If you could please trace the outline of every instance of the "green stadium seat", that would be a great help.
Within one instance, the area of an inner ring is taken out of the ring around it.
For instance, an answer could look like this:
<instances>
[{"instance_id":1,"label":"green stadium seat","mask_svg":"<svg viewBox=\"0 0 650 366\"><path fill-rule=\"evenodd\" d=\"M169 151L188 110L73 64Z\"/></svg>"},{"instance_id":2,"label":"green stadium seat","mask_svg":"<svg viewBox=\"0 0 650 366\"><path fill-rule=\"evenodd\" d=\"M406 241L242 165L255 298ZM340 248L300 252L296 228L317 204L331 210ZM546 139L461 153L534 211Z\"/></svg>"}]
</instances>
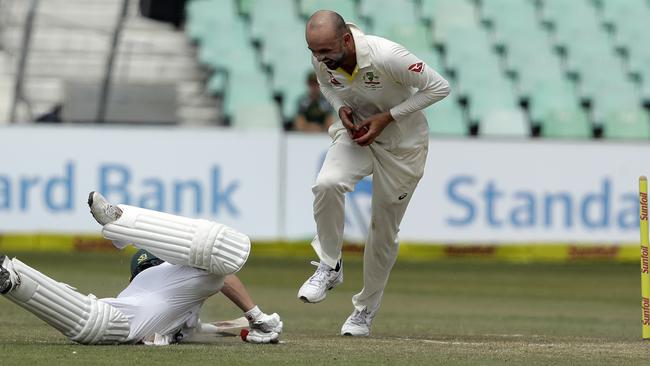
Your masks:
<instances>
[{"instance_id":1,"label":"green stadium seat","mask_svg":"<svg viewBox=\"0 0 650 366\"><path fill-rule=\"evenodd\" d=\"M455 58L448 57L447 61L449 65L455 72L456 77L459 82L463 84L463 88L468 88L481 91L488 87L494 86L498 88L508 84L506 77L501 71L499 61L495 55L485 52L481 54L477 48L477 53L472 57L458 51L454 52Z\"/></svg>"},{"instance_id":2,"label":"green stadium seat","mask_svg":"<svg viewBox=\"0 0 650 366\"><path fill-rule=\"evenodd\" d=\"M629 69L631 72L641 76L644 82L650 82L650 78L645 78L642 76L647 75L650 77L648 65L650 65L650 48L646 47L635 47L630 53L628 64ZM647 40L650 42L650 39Z\"/></svg>"},{"instance_id":3,"label":"green stadium seat","mask_svg":"<svg viewBox=\"0 0 650 366\"><path fill-rule=\"evenodd\" d=\"M511 23L516 24L524 24L524 22L529 22L535 16L534 12L534 8L531 2L516 0L484 0L480 1L480 8L481 20L486 21L494 25L495 24Z\"/></svg>"},{"instance_id":4,"label":"green stadium seat","mask_svg":"<svg viewBox=\"0 0 650 366\"><path fill-rule=\"evenodd\" d=\"M479 121L492 111L499 110L514 110L519 109L518 103L511 86L505 79L498 79L496 78L488 82L477 79L471 84L467 83L464 79L459 79L461 89L460 96L466 96L468 101L469 114L469 118L472 123Z\"/></svg>"},{"instance_id":5,"label":"green stadium seat","mask_svg":"<svg viewBox=\"0 0 650 366\"><path fill-rule=\"evenodd\" d=\"M236 0L239 6L238 5L239 10L242 15L250 17L252 12L255 7L261 1L257 0Z\"/></svg>"},{"instance_id":6,"label":"green stadium seat","mask_svg":"<svg viewBox=\"0 0 650 366\"><path fill-rule=\"evenodd\" d=\"M447 35L444 39L440 40L436 39L436 42L441 41L445 46L445 50L448 64L452 67L456 65L467 65L473 67L478 66L479 68L481 63L489 61L496 58L489 45L487 35L479 28L472 28L470 29L459 29Z\"/></svg>"},{"instance_id":7,"label":"green stadium seat","mask_svg":"<svg viewBox=\"0 0 650 366\"><path fill-rule=\"evenodd\" d=\"M280 114L277 104L269 100L269 101L252 105L240 106L235 107L231 115L231 123L232 127L242 129L257 128L279 129L282 125Z\"/></svg>"},{"instance_id":8,"label":"green stadium seat","mask_svg":"<svg viewBox=\"0 0 650 366\"><path fill-rule=\"evenodd\" d=\"M644 80L648 80L641 85L641 93L640 91L642 103L647 106L650 106L650 71L648 71L648 75L647 76Z\"/></svg>"},{"instance_id":9,"label":"green stadium seat","mask_svg":"<svg viewBox=\"0 0 650 366\"><path fill-rule=\"evenodd\" d=\"M422 24L413 23L408 24L394 24L385 28L382 32L375 27L376 34L384 37L402 45L414 53L432 51L433 49L433 44L429 30Z\"/></svg>"},{"instance_id":10,"label":"green stadium seat","mask_svg":"<svg viewBox=\"0 0 650 366\"><path fill-rule=\"evenodd\" d=\"M615 38L616 46L629 54L631 61L636 57L649 54L650 52L650 47L646 47L650 42L650 23L646 26L640 27L622 27L618 28L615 34Z\"/></svg>"},{"instance_id":11,"label":"green stadium seat","mask_svg":"<svg viewBox=\"0 0 650 366\"><path fill-rule=\"evenodd\" d=\"M292 63L297 58L303 63L310 60L309 56L310 52L307 47L304 35L304 27L302 24L289 28L277 27L271 36L267 36L263 39L261 52L262 64L269 65Z\"/></svg>"},{"instance_id":12,"label":"green stadium seat","mask_svg":"<svg viewBox=\"0 0 650 366\"><path fill-rule=\"evenodd\" d=\"M271 85L274 92L283 95L282 113L285 118L292 118L295 113L295 108L293 104L290 100L294 99L306 90L305 79L308 72L312 70L311 58L311 54L307 47L304 37L304 25L300 24L299 29L295 29L286 33L281 27L274 30L273 35L264 39L262 47L262 62L270 67L272 71Z\"/></svg>"},{"instance_id":13,"label":"green stadium seat","mask_svg":"<svg viewBox=\"0 0 650 366\"><path fill-rule=\"evenodd\" d=\"M215 96L224 94L227 86L227 74L224 70L220 70L213 73L210 77L207 84L206 88L211 95Z\"/></svg>"},{"instance_id":14,"label":"green stadium seat","mask_svg":"<svg viewBox=\"0 0 650 366\"><path fill-rule=\"evenodd\" d=\"M216 69L222 68L227 69L233 66L250 70L257 67L257 59L253 48L246 34L246 30L245 25L240 21L229 26L229 33L222 33L216 32L214 36L205 39L200 46L198 54L199 62ZM222 36L219 34L227 34L227 36ZM215 29L221 29L216 26Z\"/></svg>"},{"instance_id":15,"label":"green stadium seat","mask_svg":"<svg viewBox=\"0 0 650 366\"><path fill-rule=\"evenodd\" d=\"M298 108L298 103L301 98L306 91L304 87L303 88L295 87L283 91L283 98L281 110L284 120L293 120L297 114Z\"/></svg>"},{"instance_id":16,"label":"green stadium seat","mask_svg":"<svg viewBox=\"0 0 650 366\"><path fill-rule=\"evenodd\" d=\"M574 111L581 107L573 86L566 80L559 79L551 82L548 80L539 82L535 84L531 84L528 91L529 109L531 118L534 123L540 122L547 118L548 114L560 111Z\"/></svg>"},{"instance_id":17,"label":"green stadium seat","mask_svg":"<svg viewBox=\"0 0 650 366\"><path fill-rule=\"evenodd\" d=\"M346 22L351 22L357 24L365 30L365 23L359 16L356 11L356 6L355 1L351 0L298 0L300 4L299 9L302 16L306 18L312 15L315 11L323 9L332 10L337 12L344 18Z\"/></svg>"},{"instance_id":18,"label":"green stadium seat","mask_svg":"<svg viewBox=\"0 0 650 366\"><path fill-rule=\"evenodd\" d=\"M522 96L528 96L541 86L549 84L561 84L566 82L565 75L560 63L560 59L550 53L538 52L534 52L531 50L523 50L519 48L509 47L506 55L507 65L507 69L515 74L518 83L519 91Z\"/></svg>"},{"instance_id":19,"label":"green stadium seat","mask_svg":"<svg viewBox=\"0 0 650 366\"><path fill-rule=\"evenodd\" d=\"M597 3L602 13L603 22L610 24L615 24L619 25L623 23L634 22L638 19L647 22L647 17L650 12L650 8L643 3L643 0L604 0Z\"/></svg>"},{"instance_id":20,"label":"green stadium seat","mask_svg":"<svg viewBox=\"0 0 650 366\"><path fill-rule=\"evenodd\" d=\"M547 138L589 139L593 136L592 126L584 111L580 110L577 106L568 106L567 109L548 109L543 112L540 121L541 130L540 135Z\"/></svg>"},{"instance_id":21,"label":"green stadium seat","mask_svg":"<svg viewBox=\"0 0 650 366\"><path fill-rule=\"evenodd\" d=\"M609 113L605 118L603 122L603 137L610 139L641 139L646 140L650 138L650 121L646 112L638 108Z\"/></svg>"},{"instance_id":22,"label":"green stadium seat","mask_svg":"<svg viewBox=\"0 0 650 366\"><path fill-rule=\"evenodd\" d=\"M373 26L373 32L379 34L381 29L386 28L386 26L416 24L416 11L413 1L378 0L361 0L359 6L359 16L371 19Z\"/></svg>"},{"instance_id":23,"label":"green stadium seat","mask_svg":"<svg viewBox=\"0 0 650 366\"><path fill-rule=\"evenodd\" d=\"M552 50L549 46L548 37L547 33L541 28L532 23L527 22L523 23L507 22L499 22L494 24L494 31L495 45L501 46L507 48L520 48L528 50L536 50L538 53L551 54Z\"/></svg>"},{"instance_id":24,"label":"green stadium seat","mask_svg":"<svg viewBox=\"0 0 650 366\"><path fill-rule=\"evenodd\" d=\"M631 84L623 83L617 85L615 82L609 84L613 93L597 93L592 96L592 106L594 117L598 122L611 113L617 113L622 110L634 110L642 106L641 97Z\"/></svg>"},{"instance_id":25,"label":"green stadium seat","mask_svg":"<svg viewBox=\"0 0 650 366\"><path fill-rule=\"evenodd\" d=\"M251 35L254 40L267 40L276 37L282 37L282 34L292 33L296 32L300 33L304 33L304 23L296 14L293 0L275 0L271 1L265 0L257 0L254 7L251 11L250 17L251 21Z\"/></svg>"},{"instance_id":26,"label":"green stadium seat","mask_svg":"<svg viewBox=\"0 0 650 366\"><path fill-rule=\"evenodd\" d=\"M523 111L517 108L510 109L493 109L482 118L479 124L479 135L487 137L518 137L522 138L530 136L530 128Z\"/></svg>"},{"instance_id":27,"label":"green stadium seat","mask_svg":"<svg viewBox=\"0 0 650 366\"><path fill-rule=\"evenodd\" d=\"M235 6L232 0L223 1L217 0L193 0L186 3L186 29L190 38L195 41L200 42L207 38L229 33L220 33L215 32L215 27L221 27L218 29L226 31L230 26L238 21Z\"/></svg>"},{"instance_id":28,"label":"green stadium seat","mask_svg":"<svg viewBox=\"0 0 650 366\"><path fill-rule=\"evenodd\" d=\"M596 16L596 9L584 0L573 0L569 1L563 0L542 0L542 20L555 24L558 22L570 24L568 23L580 24L585 22L589 22L594 20Z\"/></svg>"},{"instance_id":29,"label":"green stadium seat","mask_svg":"<svg viewBox=\"0 0 650 366\"><path fill-rule=\"evenodd\" d=\"M436 33L447 33L453 29L471 28L478 24L478 20L474 6L469 1L449 0L421 0L420 14L422 18L431 22L434 26Z\"/></svg>"},{"instance_id":30,"label":"green stadium seat","mask_svg":"<svg viewBox=\"0 0 650 366\"><path fill-rule=\"evenodd\" d=\"M244 126L248 127L257 126L266 126L278 128L282 125L279 122L279 109L272 96L266 78L260 71L256 72L243 72L234 68L228 75L228 86L226 92L224 103L224 110L225 114L231 117L233 126ZM268 112L273 109L275 112L262 119L264 111ZM259 118L252 118L259 113Z\"/></svg>"},{"instance_id":31,"label":"green stadium seat","mask_svg":"<svg viewBox=\"0 0 650 366\"><path fill-rule=\"evenodd\" d=\"M647 20L650 15L650 7L645 6L638 1L632 0L628 0L624 1L608 1L603 3L605 6L602 11L603 15L603 22L606 24L612 25L617 32L619 28L633 27L632 28L640 26L643 27L648 27ZM606 7L613 4L618 4L616 9Z\"/></svg>"},{"instance_id":32,"label":"green stadium seat","mask_svg":"<svg viewBox=\"0 0 650 366\"><path fill-rule=\"evenodd\" d=\"M273 70L272 85L273 90L283 96L282 113L287 118L292 118L295 113L295 104L291 101L306 91L306 83L305 81L307 74L313 70L310 60L309 55L304 53L302 57L296 57L292 62L281 65L277 65Z\"/></svg>"},{"instance_id":33,"label":"green stadium seat","mask_svg":"<svg viewBox=\"0 0 650 366\"><path fill-rule=\"evenodd\" d=\"M558 23L553 33L553 40L557 46L566 47L570 52L572 48L592 48L596 46L602 46L609 43L608 34L594 18L592 18L587 21L568 23ZM589 42L584 42L589 40Z\"/></svg>"},{"instance_id":34,"label":"green stadium seat","mask_svg":"<svg viewBox=\"0 0 650 366\"><path fill-rule=\"evenodd\" d=\"M432 136L457 136L459 137L466 136L468 132L468 126L463 115L461 107L453 96L450 96L425 109L424 112L427 117L430 132Z\"/></svg>"}]
</instances>

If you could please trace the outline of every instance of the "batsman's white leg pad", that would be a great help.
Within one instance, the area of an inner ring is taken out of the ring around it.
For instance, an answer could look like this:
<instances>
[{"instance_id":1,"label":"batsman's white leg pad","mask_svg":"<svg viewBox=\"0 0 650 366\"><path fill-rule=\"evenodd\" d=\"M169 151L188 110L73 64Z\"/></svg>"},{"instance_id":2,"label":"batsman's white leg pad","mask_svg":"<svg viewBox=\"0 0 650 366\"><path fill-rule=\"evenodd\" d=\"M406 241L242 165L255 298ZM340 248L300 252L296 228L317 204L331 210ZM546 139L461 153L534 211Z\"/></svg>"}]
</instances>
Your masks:
<instances>
[{"instance_id":1,"label":"batsman's white leg pad","mask_svg":"<svg viewBox=\"0 0 650 366\"><path fill-rule=\"evenodd\" d=\"M130 324L125 315L117 309L106 303L98 301L94 295L85 296L79 293L73 288L63 283L57 282L14 258L12 261L14 270L20 279L20 284L13 289L5 296L15 303L29 311L62 333L72 341L83 344L114 344L126 342L130 332Z\"/></svg>"},{"instance_id":2,"label":"batsman's white leg pad","mask_svg":"<svg viewBox=\"0 0 650 366\"><path fill-rule=\"evenodd\" d=\"M250 252L250 239L245 235L225 225L201 219L193 219L127 205L118 205L124 211L119 219L104 226L102 232L104 237L111 240L125 242L130 242L137 247L148 251L161 259L173 264L190 266L208 271L220 275L227 275L239 271L245 263Z\"/></svg>"}]
</instances>

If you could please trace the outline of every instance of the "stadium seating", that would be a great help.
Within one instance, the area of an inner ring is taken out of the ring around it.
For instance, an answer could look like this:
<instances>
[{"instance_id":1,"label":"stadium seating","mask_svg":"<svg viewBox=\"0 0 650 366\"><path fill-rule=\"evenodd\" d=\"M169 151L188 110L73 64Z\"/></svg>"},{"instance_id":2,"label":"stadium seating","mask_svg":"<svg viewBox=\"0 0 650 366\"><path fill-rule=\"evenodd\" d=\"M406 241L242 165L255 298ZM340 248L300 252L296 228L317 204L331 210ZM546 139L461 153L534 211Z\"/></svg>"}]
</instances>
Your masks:
<instances>
[{"instance_id":1,"label":"stadium seating","mask_svg":"<svg viewBox=\"0 0 650 366\"><path fill-rule=\"evenodd\" d=\"M637 109L623 110L619 110L610 113L604 116L603 125L603 136L608 138L627 139L646 139L650 138L650 121L647 114L638 108Z\"/></svg>"},{"instance_id":2,"label":"stadium seating","mask_svg":"<svg viewBox=\"0 0 650 366\"><path fill-rule=\"evenodd\" d=\"M506 72L514 81L518 98L528 104L530 119L533 127L539 130L541 136L547 137L588 138L592 136L591 125L584 112L580 111L580 102L573 90L573 85L566 79L558 57L551 53L548 36L538 23L535 9L532 2L505 0L483 0L481 4L481 20L492 30L497 50L505 56Z\"/></svg>"},{"instance_id":3,"label":"stadium seating","mask_svg":"<svg viewBox=\"0 0 650 366\"><path fill-rule=\"evenodd\" d=\"M0 98L0 125L7 123L10 113L11 108L11 104L9 104L13 102L13 79L4 75L0 74L0 95L6 96L4 98ZM8 66L4 52L0 51L0 69L8 70Z\"/></svg>"},{"instance_id":4,"label":"stadium seating","mask_svg":"<svg viewBox=\"0 0 650 366\"><path fill-rule=\"evenodd\" d=\"M123 2L119 0L51 0L38 2L15 0L1 0L0 5L0 52L5 56L6 64L0 66L0 98L13 104L12 93L5 91L6 79L14 83L20 58L27 14L32 4L37 3L36 19L32 29L30 47L23 82L25 103L20 104L13 122L28 122L50 113L57 106L66 102L66 82L100 82L105 74L107 56L111 43L111 35ZM154 21L139 15L139 1L131 1L114 58L113 79L120 84L145 85L175 85L177 105L175 119L180 125L209 126L217 123L218 113L215 101L205 94L205 75L197 66L193 46L187 36L170 25ZM0 112L0 121L7 122L9 114Z\"/></svg>"},{"instance_id":5,"label":"stadium seating","mask_svg":"<svg viewBox=\"0 0 650 366\"><path fill-rule=\"evenodd\" d=\"M464 136L477 131L480 136L503 136L586 139L596 136L607 138L648 138L650 97L650 8L650 2L643 0L279 0L193 0L188 2L187 35L197 43L199 61L214 71L206 85L211 94L224 96L225 114L233 114L251 103L261 106L248 109L248 114L258 110L268 113L279 100L279 113L284 120L290 120L295 113L297 100L305 90L305 75L311 70L310 55L304 43L304 23L314 11L324 8L335 10L370 33L380 35L404 45L453 83L452 97L426 110L432 135ZM232 120L234 125L246 124L241 116Z\"/></svg>"},{"instance_id":6,"label":"stadium seating","mask_svg":"<svg viewBox=\"0 0 650 366\"><path fill-rule=\"evenodd\" d=\"M306 73L311 70L310 55L304 40L304 23L295 12L285 10L293 8L293 0L271 1L258 0L250 11L251 34L254 41L259 43L261 48L261 62L269 71L273 93L283 98L283 115L288 118L295 114L296 101L304 91Z\"/></svg>"},{"instance_id":7,"label":"stadium seating","mask_svg":"<svg viewBox=\"0 0 650 366\"><path fill-rule=\"evenodd\" d=\"M456 136L460 137L468 135L469 127L466 121L463 111L460 106L455 95L451 95L431 107L425 109L424 113L427 117L430 131L433 136Z\"/></svg>"},{"instance_id":8,"label":"stadium seating","mask_svg":"<svg viewBox=\"0 0 650 366\"><path fill-rule=\"evenodd\" d=\"M351 22L363 27L366 28L367 24L358 14L355 0L299 0L299 14L305 19L306 19L317 10L324 9L329 9L338 12L346 21Z\"/></svg>"}]
</instances>

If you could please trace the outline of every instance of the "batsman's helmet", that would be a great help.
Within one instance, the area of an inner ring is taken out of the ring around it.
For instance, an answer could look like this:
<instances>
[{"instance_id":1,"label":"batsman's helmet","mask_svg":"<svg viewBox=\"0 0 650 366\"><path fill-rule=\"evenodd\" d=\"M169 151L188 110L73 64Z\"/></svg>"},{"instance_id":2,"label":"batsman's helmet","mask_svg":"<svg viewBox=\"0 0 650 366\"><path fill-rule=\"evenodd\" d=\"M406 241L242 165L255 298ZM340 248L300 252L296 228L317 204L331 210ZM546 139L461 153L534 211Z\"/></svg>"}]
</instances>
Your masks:
<instances>
[{"instance_id":1,"label":"batsman's helmet","mask_svg":"<svg viewBox=\"0 0 650 366\"><path fill-rule=\"evenodd\" d=\"M130 268L131 270L131 275L130 282L140 273L146 269L162 264L164 261L158 258L152 254L145 250L141 249L134 254L131 260Z\"/></svg>"}]
</instances>

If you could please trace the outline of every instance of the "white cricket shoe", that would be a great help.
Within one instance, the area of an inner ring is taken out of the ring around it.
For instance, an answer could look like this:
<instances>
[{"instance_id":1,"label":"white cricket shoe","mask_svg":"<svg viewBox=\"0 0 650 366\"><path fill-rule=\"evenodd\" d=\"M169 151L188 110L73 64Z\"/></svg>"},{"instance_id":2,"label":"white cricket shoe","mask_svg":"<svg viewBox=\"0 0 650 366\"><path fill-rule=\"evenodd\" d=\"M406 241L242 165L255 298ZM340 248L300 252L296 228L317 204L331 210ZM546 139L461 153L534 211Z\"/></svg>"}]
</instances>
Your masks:
<instances>
[{"instance_id":1,"label":"white cricket shoe","mask_svg":"<svg viewBox=\"0 0 650 366\"><path fill-rule=\"evenodd\" d=\"M88 205L89 205L91 214L100 225L105 225L114 221L121 217L123 211L118 207L108 202L100 193L95 191L91 191L88 198Z\"/></svg>"},{"instance_id":2,"label":"white cricket shoe","mask_svg":"<svg viewBox=\"0 0 650 366\"><path fill-rule=\"evenodd\" d=\"M17 274L13 268L13 264L11 260L5 255L0 255L0 294L5 294L20 285L20 278Z\"/></svg>"},{"instance_id":3,"label":"white cricket shoe","mask_svg":"<svg viewBox=\"0 0 650 366\"><path fill-rule=\"evenodd\" d=\"M341 335L346 336L362 336L366 337L370 335L371 325L377 311L371 312L366 309L360 311L355 308L353 312L347 319L343 325L341 329Z\"/></svg>"},{"instance_id":4,"label":"white cricket shoe","mask_svg":"<svg viewBox=\"0 0 650 366\"><path fill-rule=\"evenodd\" d=\"M338 270L332 268L323 263L312 261L311 264L318 267L314 274L303 284L298 293L298 298L306 303L317 303L323 301L326 296L326 291L330 290L343 282L342 262L340 260L337 266Z\"/></svg>"}]
</instances>

